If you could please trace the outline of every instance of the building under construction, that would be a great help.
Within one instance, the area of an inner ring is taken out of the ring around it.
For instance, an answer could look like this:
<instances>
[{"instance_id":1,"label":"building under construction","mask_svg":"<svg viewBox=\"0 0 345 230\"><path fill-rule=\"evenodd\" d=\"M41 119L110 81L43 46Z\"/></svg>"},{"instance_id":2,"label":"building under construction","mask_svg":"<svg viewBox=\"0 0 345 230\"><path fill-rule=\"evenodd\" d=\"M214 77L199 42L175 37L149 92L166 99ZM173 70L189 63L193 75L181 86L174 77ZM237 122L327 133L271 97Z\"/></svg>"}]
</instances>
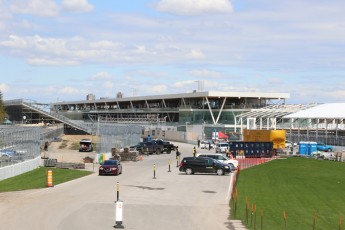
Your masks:
<instances>
[{"instance_id":1,"label":"building under construction","mask_svg":"<svg viewBox=\"0 0 345 230\"><path fill-rule=\"evenodd\" d=\"M89 94L86 100L57 102L49 104L45 104L24 100L3 101L12 122L18 124L44 123L48 125L52 123L64 123L66 132L77 131L88 133L96 133L98 125L103 123L122 124L137 124L152 129L174 127L179 131L199 133L192 138L210 138L216 129L227 134L241 134L243 129L286 129L287 137L292 141L309 140L334 144L339 144L343 143L342 139L345 135L345 112L340 108L345 108L344 104L296 104L290 105L285 102L291 96L287 93L234 92L198 92L149 96L124 97L118 94L116 98L108 98L96 99L95 95Z\"/></svg>"}]
</instances>

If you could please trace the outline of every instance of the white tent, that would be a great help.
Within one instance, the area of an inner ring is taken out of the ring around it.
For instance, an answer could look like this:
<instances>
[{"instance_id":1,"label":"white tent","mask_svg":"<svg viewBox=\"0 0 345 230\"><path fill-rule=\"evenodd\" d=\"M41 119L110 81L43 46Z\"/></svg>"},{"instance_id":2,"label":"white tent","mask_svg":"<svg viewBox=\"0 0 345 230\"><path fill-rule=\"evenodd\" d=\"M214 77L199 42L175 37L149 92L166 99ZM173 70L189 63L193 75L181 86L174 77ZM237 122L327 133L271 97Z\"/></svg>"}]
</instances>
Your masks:
<instances>
[{"instance_id":1,"label":"white tent","mask_svg":"<svg viewBox=\"0 0 345 230\"><path fill-rule=\"evenodd\" d=\"M294 113L285 116L282 118L291 118L296 119L303 118L307 119L310 118L310 119L314 118L323 119L345 119L345 103L326 103L328 104L323 104Z\"/></svg>"}]
</instances>

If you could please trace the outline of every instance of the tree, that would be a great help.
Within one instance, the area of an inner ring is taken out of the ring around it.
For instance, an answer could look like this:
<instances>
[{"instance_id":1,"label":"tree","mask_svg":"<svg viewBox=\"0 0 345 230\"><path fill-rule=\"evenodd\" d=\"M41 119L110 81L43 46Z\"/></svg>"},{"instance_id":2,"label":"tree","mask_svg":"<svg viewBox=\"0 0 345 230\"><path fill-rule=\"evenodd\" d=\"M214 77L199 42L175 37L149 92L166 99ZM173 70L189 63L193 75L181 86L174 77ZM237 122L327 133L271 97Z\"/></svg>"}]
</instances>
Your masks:
<instances>
[{"instance_id":1,"label":"tree","mask_svg":"<svg viewBox=\"0 0 345 230\"><path fill-rule=\"evenodd\" d=\"M6 117L7 119L7 114L6 114L4 105L3 102L2 93L0 90L0 123L1 125L4 121Z\"/></svg>"}]
</instances>

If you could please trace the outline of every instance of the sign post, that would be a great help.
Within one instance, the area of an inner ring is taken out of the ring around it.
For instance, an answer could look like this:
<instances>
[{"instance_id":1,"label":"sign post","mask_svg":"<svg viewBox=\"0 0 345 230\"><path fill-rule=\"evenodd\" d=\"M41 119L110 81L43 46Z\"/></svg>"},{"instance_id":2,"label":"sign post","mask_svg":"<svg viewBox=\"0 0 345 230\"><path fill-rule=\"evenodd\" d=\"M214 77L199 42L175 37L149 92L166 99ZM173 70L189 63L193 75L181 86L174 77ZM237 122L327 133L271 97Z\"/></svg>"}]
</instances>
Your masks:
<instances>
[{"instance_id":1,"label":"sign post","mask_svg":"<svg viewBox=\"0 0 345 230\"><path fill-rule=\"evenodd\" d=\"M122 220L123 214L122 216L123 212L123 202L121 201L116 201L116 211L115 224L114 228L123 229L124 229L124 226L122 225L123 221L122 222L123 218Z\"/></svg>"},{"instance_id":2,"label":"sign post","mask_svg":"<svg viewBox=\"0 0 345 230\"><path fill-rule=\"evenodd\" d=\"M116 186L117 196L117 200L115 202L116 206L115 215L115 224L114 228L117 228L122 229L125 227L121 224L123 223L122 219L123 215L123 202L119 200L119 182L117 182Z\"/></svg>"}]
</instances>

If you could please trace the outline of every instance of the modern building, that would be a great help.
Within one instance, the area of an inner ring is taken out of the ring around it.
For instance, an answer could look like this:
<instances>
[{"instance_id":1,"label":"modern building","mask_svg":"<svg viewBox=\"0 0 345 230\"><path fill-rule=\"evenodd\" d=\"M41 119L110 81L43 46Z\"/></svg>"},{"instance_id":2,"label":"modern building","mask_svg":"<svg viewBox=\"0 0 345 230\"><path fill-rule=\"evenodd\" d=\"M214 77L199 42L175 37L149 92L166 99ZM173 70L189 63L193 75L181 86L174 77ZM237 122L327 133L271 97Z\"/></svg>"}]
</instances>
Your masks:
<instances>
[{"instance_id":1,"label":"modern building","mask_svg":"<svg viewBox=\"0 0 345 230\"><path fill-rule=\"evenodd\" d=\"M290 95L286 93L233 92L220 92L211 91L207 92L194 92L190 93L125 97L120 93L114 98L106 98L96 99L89 95L86 100L57 102L50 104L45 104L24 100L3 101L9 116L9 120L15 124L56 123L65 123L65 130L78 130L88 133L94 133L100 123L129 124L136 124L147 127L152 130L162 128L168 130L170 126L179 131L197 134L190 139L203 138L210 138L215 130L224 132L238 137L242 132L243 128L252 129L287 129L287 138L291 141L297 142L303 140L309 140L345 146L345 114L343 110L345 107L343 103L324 104L285 104Z\"/></svg>"},{"instance_id":2,"label":"modern building","mask_svg":"<svg viewBox=\"0 0 345 230\"><path fill-rule=\"evenodd\" d=\"M123 97L76 101L60 102L51 103L51 111L58 113L73 120L81 120L94 122L99 121L131 123L164 123L168 125L190 125L223 126L231 128L236 128L236 116L256 108L260 108L275 104L284 104L286 99L291 96L287 93L271 93L249 92L220 92L211 91L207 92L197 92L177 94L172 94L148 96Z\"/></svg>"}]
</instances>

